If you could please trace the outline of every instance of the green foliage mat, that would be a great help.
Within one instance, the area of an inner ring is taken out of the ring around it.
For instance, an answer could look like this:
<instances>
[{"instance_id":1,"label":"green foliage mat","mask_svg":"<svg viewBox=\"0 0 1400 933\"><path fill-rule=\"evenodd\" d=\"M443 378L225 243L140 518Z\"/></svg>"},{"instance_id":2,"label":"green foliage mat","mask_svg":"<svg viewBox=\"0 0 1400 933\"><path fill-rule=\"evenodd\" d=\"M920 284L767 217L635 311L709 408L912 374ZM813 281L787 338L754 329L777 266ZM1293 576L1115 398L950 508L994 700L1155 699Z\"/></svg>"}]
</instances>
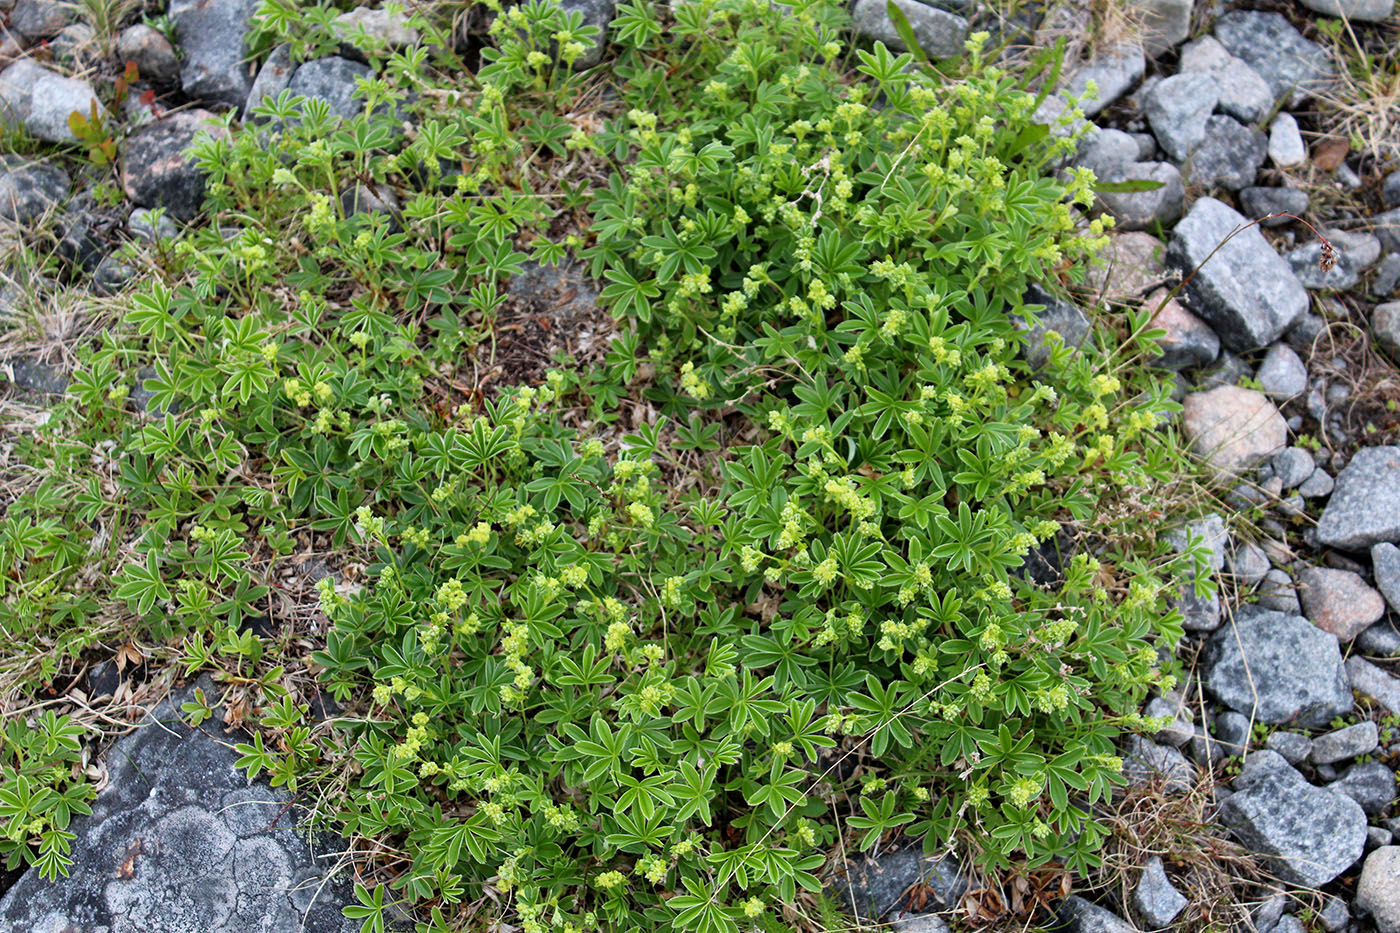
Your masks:
<instances>
[{"instance_id":1,"label":"green foliage mat","mask_svg":"<svg viewBox=\"0 0 1400 933\"><path fill-rule=\"evenodd\" d=\"M83 353L68 397L25 454L36 475L5 521L0 557L10 649L43 658L29 690L117 625L190 673L210 668L251 698L261 726L241 765L314 799L362 845L365 878L348 913L377 930L395 899L425 907L425 931L478 926L504 911L527 930L732 930L811 924L826 852L907 832L931 850L953 842L989 868L1092 865L1103 831L1088 813L1122 778L1114 747L1150 687L1171 681L1156 665L1182 632L1164 597L1181 560L1156 554L1141 501L1178 466L1165 388L1134 363L1156 350L1139 316L1077 351L1054 338L1039 370L1024 362L1026 284L1082 276L1103 226L1075 221L1093 178L1050 172L1075 139L1032 123L1038 97L984 58L976 36L965 60L934 67L885 49L849 49L844 12L831 0L678 3L672 20L647 1L619 6L615 95L566 67L588 37L580 20L535 1L500 14L475 79L439 44L374 57L381 74L360 86L366 112L342 124L320 103L283 96L256 111L283 124L281 136L252 127L194 150L209 177L211 222L156 253L152 277ZM437 404L466 356L488 355L512 275L571 255L587 262L622 330L603 367L552 371L545 383ZM329 630L315 651L269 646L243 624L269 607L269 567L309 536L368 566L363 585L318 585ZM61 723L52 722L51 806L34 803L35 768L5 761L0 850L62 870L73 791L59 776L72 750ZM325 51L324 12L266 3L258 39ZM343 215L340 194L356 184L399 193L400 213ZM1059 582L1038 586L1020 569L1030 551L1073 539ZM307 720L307 670L347 709L329 726ZM644 403L662 414L628 431L619 417Z\"/></svg>"}]
</instances>

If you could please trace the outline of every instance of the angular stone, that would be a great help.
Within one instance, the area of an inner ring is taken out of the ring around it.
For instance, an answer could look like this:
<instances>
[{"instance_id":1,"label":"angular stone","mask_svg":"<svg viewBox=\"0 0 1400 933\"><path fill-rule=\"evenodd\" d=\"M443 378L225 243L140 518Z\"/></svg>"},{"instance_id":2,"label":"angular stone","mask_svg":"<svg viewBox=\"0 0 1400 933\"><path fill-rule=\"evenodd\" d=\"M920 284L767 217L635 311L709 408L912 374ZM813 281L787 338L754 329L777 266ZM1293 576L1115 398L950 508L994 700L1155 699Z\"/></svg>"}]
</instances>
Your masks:
<instances>
[{"instance_id":1,"label":"angular stone","mask_svg":"<svg viewBox=\"0 0 1400 933\"><path fill-rule=\"evenodd\" d=\"M1349 682L1336 638L1300 617L1244 606L1237 614L1233 624L1214 633L1206 643L1205 687L1224 705L1264 723L1293 723L1306 727L1322 726L1353 708Z\"/></svg>"},{"instance_id":2,"label":"angular stone","mask_svg":"<svg viewBox=\"0 0 1400 933\"><path fill-rule=\"evenodd\" d=\"M1274 404L1260 392L1235 386L1221 386L1205 392L1192 393L1185 399L1182 423L1183 432L1197 456L1203 459L1219 478L1225 478L1275 454L1285 446L1287 438L1286 424Z\"/></svg>"},{"instance_id":3,"label":"angular stone","mask_svg":"<svg viewBox=\"0 0 1400 933\"><path fill-rule=\"evenodd\" d=\"M1229 544L1229 535L1221 515L1217 513L1210 513L1200 518L1189 522L1183 526L1171 529L1166 535L1166 542L1176 554L1184 553L1193 542L1198 542L1205 550L1211 570L1218 574L1224 567Z\"/></svg>"},{"instance_id":4,"label":"angular stone","mask_svg":"<svg viewBox=\"0 0 1400 933\"><path fill-rule=\"evenodd\" d=\"M1354 552L1365 551L1377 543L1400 541L1400 447L1383 446L1359 449L1335 480L1335 487L1317 526L1318 541L1324 545Z\"/></svg>"},{"instance_id":5,"label":"angular stone","mask_svg":"<svg viewBox=\"0 0 1400 933\"><path fill-rule=\"evenodd\" d=\"M1343 643L1350 642L1366 628L1381 618L1385 610L1385 603L1380 593L1369 586L1354 572L1324 567L1307 566L1299 574L1303 611L1309 621L1338 638Z\"/></svg>"},{"instance_id":6,"label":"angular stone","mask_svg":"<svg viewBox=\"0 0 1400 933\"><path fill-rule=\"evenodd\" d=\"M1091 325L1086 315L1079 307L1052 294L1033 282L1027 289L1023 299L1025 303L1043 306L1044 310L1038 313L1035 320L1029 323L1021 317L1016 320L1017 328L1027 330L1026 341L1022 351L1026 359L1034 369L1041 370L1050 360L1050 349L1044 342L1051 331L1058 334L1066 346L1077 348L1083 345L1090 335Z\"/></svg>"},{"instance_id":7,"label":"angular stone","mask_svg":"<svg viewBox=\"0 0 1400 933\"><path fill-rule=\"evenodd\" d=\"M1400 208L1376 214L1372 218L1372 229L1386 251L1392 253L1400 253Z\"/></svg>"},{"instance_id":8,"label":"angular stone","mask_svg":"<svg viewBox=\"0 0 1400 933\"><path fill-rule=\"evenodd\" d=\"M174 114L138 129L129 137L125 149L123 180L125 192L134 203L147 208L164 208L170 216L182 222L190 222L201 210L205 191L205 179L195 162L184 154L200 132L227 136L227 130L209 122L214 116L206 110L192 110Z\"/></svg>"},{"instance_id":9,"label":"angular stone","mask_svg":"<svg viewBox=\"0 0 1400 933\"><path fill-rule=\"evenodd\" d=\"M1381 762L1371 761L1352 765L1336 780L1328 786L1335 792L1346 795L1358 803L1368 816L1381 816L1396 796L1396 773Z\"/></svg>"},{"instance_id":10,"label":"angular stone","mask_svg":"<svg viewBox=\"0 0 1400 933\"><path fill-rule=\"evenodd\" d=\"M1263 608L1280 612L1290 615L1299 615L1302 611L1295 587L1292 580L1284 570L1275 568L1267 572L1258 589L1258 605Z\"/></svg>"},{"instance_id":11,"label":"angular stone","mask_svg":"<svg viewBox=\"0 0 1400 933\"><path fill-rule=\"evenodd\" d=\"M895 0L907 19L924 52L931 58L947 58L961 56L969 29L967 20L960 16L914 0ZM853 25L856 32L873 40L880 40L894 51L908 51L888 15L886 0L857 0L853 12Z\"/></svg>"},{"instance_id":12,"label":"angular stone","mask_svg":"<svg viewBox=\"0 0 1400 933\"><path fill-rule=\"evenodd\" d=\"M1368 656L1391 657L1400 651L1400 629L1396 628L1394 616L1388 616L1361 633L1355 641L1355 651Z\"/></svg>"},{"instance_id":13,"label":"angular stone","mask_svg":"<svg viewBox=\"0 0 1400 933\"><path fill-rule=\"evenodd\" d=\"M1088 901L1076 894L1061 902L1057 913L1058 933L1137 933L1136 928L1113 913Z\"/></svg>"},{"instance_id":14,"label":"angular stone","mask_svg":"<svg viewBox=\"0 0 1400 933\"><path fill-rule=\"evenodd\" d=\"M1276 167L1284 169L1300 166L1307 161L1307 151L1295 118L1285 111L1278 114L1271 123L1267 148L1269 157Z\"/></svg>"},{"instance_id":15,"label":"angular stone","mask_svg":"<svg viewBox=\"0 0 1400 933\"><path fill-rule=\"evenodd\" d=\"M259 70L256 78L250 88L243 114L245 120L251 119L253 111L265 103L275 99L289 86L296 67L292 60L290 44L283 44L273 48Z\"/></svg>"},{"instance_id":16,"label":"angular stone","mask_svg":"<svg viewBox=\"0 0 1400 933\"><path fill-rule=\"evenodd\" d=\"M28 119L32 108L34 86L40 78L55 73L28 58L23 58L12 63L0 71L0 122L11 127L23 126Z\"/></svg>"},{"instance_id":17,"label":"angular stone","mask_svg":"<svg viewBox=\"0 0 1400 933\"><path fill-rule=\"evenodd\" d=\"M1098 176L1103 182L1117 183L1135 181L1155 182L1161 186L1150 190L1123 192L1095 191L1096 204L1101 210L1114 216L1118 229L1134 231L1151 229L1155 224L1170 225L1180 217L1184 206L1185 190L1180 171L1176 166L1163 162L1131 162Z\"/></svg>"},{"instance_id":18,"label":"angular stone","mask_svg":"<svg viewBox=\"0 0 1400 933\"><path fill-rule=\"evenodd\" d=\"M1392 254L1385 254L1375 270L1370 287L1370 295L1379 298L1384 298L1395 295L1400 284L1400 255Z\"/></svg>"},{"instance_id":19,"label":"angular stone","mask_svg":"<svg viewBox=\"0 0 1400 933\"><path fill-rule=\"evenodd\" d=\"M1221 15L1216 21L1214 34L1230 53L1244 60L1270 84L1276 100L1286 100L1289 106L1294 106L1306 97L1325 92L1336 78L1330 54L1321 46L1306 39L1279 13L1234 10Z\"/></svg>"},{"instance_id":20,"label":"angular stone","mask_svg":"<svg viewBox=\"0 0 1400 933\"><path fill-rule=\"evenodd\" d=\"M1400 681L1361 657L1353 655L1347 659L1346 666L1347 674L1353 689L1376 700L1390 712L1400 715Z\"/></svg>"},{"instance_id":21,"label":"angular stone","mask_svg":"<svg viewBox=\"0 0 1400 933\"><path fill-rule=\"evenodd\" d=\"M566 13L582 13L583 26L596 26L599 31L596 38L586 47L583 53L574 63L573 70L582 70L593 67L601 61L608 34L609 26L615 14L615 0L559 0L559 8Z\"/></svg>"},{"instance_id":22,"label":"angular stone","mask_svg":"<svg viewBox=\"0 0 1400 933\"><path fill-rule=\"evenodd\" d=\"M1229 568L1238 583L1246 587L1253 586L1262 580L1271 568L1269 560L1262 548L1252 542L1237 542L1229 555Z\"/></svg>"},{"instance_id":23,"label":"angular stone","mask_svg":"<svg viewBox=\"0 0 1400 933\"><path fill-rule=\"evenodd\" d=\"M931 901L925 908L947 909L956 906L968 889L968 882L957 863L951 856L924 856L917 847L890 850L876 858L860 857L849 859L849 875L836 883L837 895L851 912L861 919L876 920L903 908L907 893L914 885L925 885L932 896Z\"/></svg>"},{"instance_id":24,"label":"angular stone","mask_svg":"<svg viewBox=\"0 0 1400 933\"><path fill-rule=\"evenodd\" d=\"M288 88L294 95L322 101L329 107L331 113L343 119L350 119L363 110L363 101L354 96L358 80L368 79L372 73L368 66L336 56L312 60L300 65L292 75Z\"/></svg>"},{"instance_id":25,"label":"angular stone","mask_svg":"<svg viewBox=\"0 0 1400 933\"><path fill-rule=\"evenodd\" d=\"M74 111L89 115L94 104L100 116L106 116L105 110L88 81L51 74L44 74L34 83L32 99L25 126L37 138L50 143L70 143L78 141L67 120Z\"/></svg>"},{"instance_id":26,"label":"angular stone","mask_svg":"<svg viewBox=\"0 0 1400 933\"><path fill-rule=\"evenodd\" d=\"M1166 334L1157 342L1163 351L1162 356L1152 361L1153 365L1169 369L1187 369L1206 365L1214 361L1220 353L1220 340L1211 327L1190 312L1176 299L1165 300L1168 293L1165 289L1160 289L1148 297L1144 306L1157 309L1149 322L1149 328L1163 330Z\"/></svg>"},{"instance_id":27,"label":"angular stone","mask_svg":"<svg viewBox=\"0 0 1400 933\"><path fill-rule=\"evenodd\" d=\"M0 155L0 219L24 225L53 209L67 197L72 181L63 169L46 161L32 159L18 155Z\"/></svg>"},{"instance_id":28,"label":"angular stone","mask_svg":"<svg viewBox=\"0 0 1400 933\"><path fill-rule=\"evenodd\" d=\"M1177 749L1167 745L1161 745L1137 735L1128 736L1123 751L1123 776L1127 778L1130 784L1158 786L1166 793L1187 793L1195 781L1195 771Z\"/></svg>"},{"instance_id":29,"label":"angular stone","mask_svg":"<svg viewBox=\"0 0 1400 933\"><path fill-rule=\"evenodd\" d=\"M1318 737L1312 740L1311 760L1316 764L1331 764L1368 754L1375 750L1379 743L1379 736L1377 724L1369 719Z\"/></svg>"},{"instance_id":30,"label":"angular stone","mask_svg":"<svg viewBox=\"0 0 1400 933\"><path fill-rule=\"evenodd\" d=\"M1309 478L1316 468L1315 461L1307 451L1297 447L1289 447L1275 456L1272 462L1274 473L1280 480L1285 490L1296 488Z\"/></svg>"},{"instance_id":31,"label":"angular stone","mask_svg":"<svg viewBox=\"0 0 1400 933\"><path fill-rule=\"evenodd\" d=\"M1256 372L1255 379L1265 394L1280 403L1302 395L1307 389L1308 374L1305 366L1295 351L1285 344L1279 343L1271 347ZM1285 482L1285 488L1291 488L1298 484ZM1306 478L1305 474L1298 482Z\"/></svg>"},{"instance_id":32,"label":"angular stone","mask_svg":"<svg viewBox=\"0 0 1400 933\"><path fill-rule=\"evenodd\" d=\"M1212 36L1204 36L1189 43L1182 49L1179 70L1184 73L1203 72L1216 79L1219 90L1218 107L1220 111L1247 124L1258 122L1267 114L1273 103L1273 93L1268 83L1243 60L1231 54Z\"/></svg>"},{"instance_id":33,"label":"angular stone","mask_svg":"<svg viewBox=\"0 0 1400 933\"><path fill-rule=\"evenodd\" d=\"M1293 732L1274 732L1269 735L1265 742L1266 749L1277 752L1291 765L1297 765L1307 760L1312 751L1312 740L1307 736Z\"/></svg>"},{"instance_id":34,"label":"angular stone","mask_svg":"<svg viewBox=\"0 0 1400 933\"><path fill-rule=\"evenodd\" d=\"M1219 87L1215 79L1208 74L1196 72L1173 75L1155 84L1144 96L1143 104L1146 117L1160 145L1175 162L1184 162L1206 138L1207 123L1218 101Z\"/></svg>"},{"instance_id":35,"label":"angular stone","mask_svg":"<svg viewBox=\"0 0 1400 933\"><path fill-rule=\"evenodd\" d=\"M1141 38L1148 55L1155 57L1186 39L1190 33L1190 22L1194 0L1131 0L1130 6L1136 10L1141 18Z\"/></svg>"},{"instance_id":36,"label":"angular stone","mask_svg":"<svg viewBox=\"0 0 1400 933\"><path fill-rule=\"evenodd\" d=\"M1286 765L1257 775L1246 788L1238 790L1220 805L1219 818L1246 847L1263 856L1274 873L1285 882L1313 888L1326 884L1352 866L1363 853L1366 838L1367 818L1362 808L1347 796L1310 785L1295 769Z\"/></svg>"},{"instance_id":37,"label":"angular stone","mask_svg":"<svg viewBox=\"0 0 1400 933\"><path fill-rule=\"evenodd\" d=\"M1087 270L1086 283L1101 299L1115 304L1137 300L1165 278L1166 270L1162 260L1165 248L1162 242L1150 234L1139 232L1112 233L1108 238L1108 245L1097 256L1098 261Z\"/></svg>"},{"instance_id":38,"label":"angular stone","mask_svg":"<svg viewBox=\"0 0 1400 933\"><path fill-rule=\"evenodd\" d=\"M259 0L171 0L167 12L175 26L177 41L185 59L181 74L183 91L189 98L212 105L221 105L236 109L244 105L252 82L246 42L253 16L259 6Z\"/></svg>"},{"instance_id":39,"label":"angular stone","mask_svg":"<svg viewBox=\"0 0 1400 933\"><path fill-rule=\"evenodd\" d=\"M419 39L418 31L410 25L403 12L386 9L376 9L360 6L331 20L331 29L341 41L358 47L363 44L368 50L395 50L416 44Z\"/></svg>"},{"instance_id":40,"label":"angular stone","mask_svg":"<svg viewBox=\"0 0 1400 933\"><path fill-rule=\"evenodd\" d=\"M349 933L360 925L341 916L341 905L352 901L346 878L325 878L334 864L334 857L317 858L307 840L292 830L290 795L261 783L250 789L244 773L236 768L233 743L249 740L240 733L224 737L215 722L193 731L182 722L176 710L193 692L189 690L159 705L143 727L119 740L107 756L108 784L92 804L92 816L76 816L68 829L77 834L71 853L75 863L67 879L51 883L32 868L0 899L0 930L109 930L113 933L208 930L212 932L305 930L309 933ZM264 804L256 809L229 804L228 793L251 793ZM312 895L300 910L288 892L302 887ZM200 683L207 696L217 702L217 688L207 678Z\"/></svg>"},{"instance_id":41,"label":"angular stone","mask_svg":"<svg viewBox=\"0 0 1400 933\"><path fill-rule=\"evenodd\" d=\"M1356 904L1369 913L1379 933L1400 933L1400 846L1383 846L1370 853L1366 858L1356 889Z\"/></svg>"},{"instance_id":42,"label":"angular stone","mask_svg":"<svg viewBox=\"0 0 1400 933\"><path fill-rule=\"evenodd\" d=\"M1308 308L1307 294L1286 262L1264 238L1256 226L1244 229L1249 221L1222 202L1208 197L1196 200L1186 217L1176 225L1167 249L1167 264L1189 275L1195 273L1185 288L1194 312L1214 328L1224 344L1237 351L1246 351L1269 345L1290 328Z\"/></svg>"},{"instance_id":43,"label":"angular stone","mask_svg":"<svg viewBox=\"0 0 1400 933\"><path fill-rule=\"evenodd\" d=\"M1229 116L1213 115L1207 121L1204 139L1192 152L1187 161L1186 179L1188 184L1205 188L1220 186L1232 192L1253 184L1264 161L1267 145L1264 135L1257 130L1244 126Z\"/></svg>"},{"instance_id":44,"label":"angular stone","mask_svg":"<svg viewBox=\"0 0 1400 933\"><path fill-rule=\"evenodd\" d=\"M28 45L53 37L72 21L76 11L71 5L53 0L17 0L9 15L8 26Z\"/></svg>"},{"instance_id":45,"label":"angular stone","mask_svg":"<svg viewBox=\"0 0 1400 933\"><path fill-rule=\"evenodd\" d=\"M1162 730L1154 734L1153 739L1178 749L1185 744L1195 735L1195 729L1188 712L1182 704L1179 696L1160 696L1151 700L1144 708L1143 715L1152 718L1168 718L1172 721Z\"/></svg>"},{"instance_id":46,"label":"angular stone","mask_svg":"<svg viewBox=\"0 0 1400 933\"><path fill-rule=\"evenodd\" d=\"M1302 0L1303 5L1323 16L1335 18L1344 18L1352 21L1381 23L1389 19L1395 7L1395 0Z\"/></svg>"},{"instance_id":47,"label":"angular stone","mask_svg":"<svg viewBox=\"0 0 1400 933\"><path fill-rule=\"evenodd\" d=\"M1377 587L1391 608L1400 611L1400 560L1400 548L1388 542L1375 544L1371 549L1372 572Z\"/></svg>"},{"instance_id":48,"label":"angular stone","mask_svg":"<svg viewBox=\"0 0 1400 933\"><path fill-rule=\"evenodd\" d=\"M144 23L137 23L123 30L117 41L117 56L123 61L135 61L141 80L161 84L168 84L179 78L180 65L174 49L163 33Z\"/></svg>"},{"instance_id":49,"label":"angular stone","mask_svg":"<svg viewBox=\"0 0 1400 933\"><path fill-rule=\"evenodd\" d=\"M1138 915L1149 929L1159 929L1168 926L1188 904L1187 900L1171 883L1165 872L1161 858L1153 855L1143 866L1133 897L1133 905Z\"/></svg>"},{"instance_id":50,"label":"angular stone","mask_svg":"<svg viewBox=\"0 0 1400 933\"><path fill-rule=\"evenodd\" d=\"M1306 498L1318 498L1330 495L1334 488L1335 482L1333 478L1325 469L1318 467L1310 477L1298 487L1298 492Z\"/></svg>"},{"instance_id":51,"label":"angular stone","mask_svg":"<svg viewBox=\"0 0 1400 933\"><path fill-rule=\"evenodd\" d=\"M1087 117L1094 117L1119 99L1142 79L1145 69L1145 61L1142 50L1135 44L1128 43L1106 47L1073 73L1063 89L1061 95L1080 99L1079 107ZM1092 97L1085 94L1091 81L1095 86L1096 92Z\"/></svg>"},{"instance_id":52,"label":"angular stone","mask_svg":"<svg viewBox=\"0 0 1400 933\"><path fill-rule=\"evenodd\" d=\"M1307 212L1309 204L1309 198L1306 192L1293 188L1259 187L1246 187L1238 193L1245 214L1252 218L1262 218L1277 214L1289 214L1300 216ZM1276 216L1261 222L1264 227L1278 227L1293 222L1293 217Z\"/></svg>"}]
</instances>

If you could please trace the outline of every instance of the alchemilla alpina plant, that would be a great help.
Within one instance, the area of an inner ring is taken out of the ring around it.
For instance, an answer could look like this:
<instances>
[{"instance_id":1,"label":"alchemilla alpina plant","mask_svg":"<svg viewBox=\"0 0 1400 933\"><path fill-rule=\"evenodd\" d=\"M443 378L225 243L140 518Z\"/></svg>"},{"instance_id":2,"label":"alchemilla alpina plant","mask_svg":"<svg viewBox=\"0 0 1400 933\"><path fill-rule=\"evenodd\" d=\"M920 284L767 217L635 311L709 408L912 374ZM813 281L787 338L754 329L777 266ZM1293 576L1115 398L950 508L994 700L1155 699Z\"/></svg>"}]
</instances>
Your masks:
<instances>
[{"instance_id":1,"label":"alchemilla alpina plant","mask_svg":"<svg viewBox=\"0 0 1400 933\"><path fill-rule=\"evenodd\" d=\"M500 915L526 931L789 929L803 925L838 844L863 849L903 836L969 853L989 869L1091 864L1103 832L1090 811L1122 779L1115 747L1148 689L1169 684L1157 654L1181 635L1164 595L1181 559L1142 550L1131 503L1171 468L1165 389L1125 368L1152 336L1135 316L1124 347L1105 334L1076 350L1052 335L1029 364L1027 284L1078 278L1103 238L1102 222L1082 220L1094 178L1050 172L1076 140L1033 122L1039 96L986 60L977 35L963 60L936 68L883 47L852 48L842 5L827 0L622 3L610 29L619 92L604 106L575 62L593 36L577 17L537 0L510 8L487 3L485 64L470 80L424 10L408 18L427 40L411 50L366 49L381 68L357 90L366 107L348 121L288 92L254 110L282 131L203 138L193 151L208 175L213 222L178 241L118 321L84 351L71 393L30 451L47 476L18 507L1 556L19 577L6 601L21 633L54 659L88 644L41 619L82 620L112 606L187 673L210 669L250 698L261 728L239 751L247 772L319 799L387 883L359 885L349 914L380 930L395 899L425 907L423 930L479 928ZM621 330L603 367L555 369L542 383L462 396L453 377L465 353L488 359L513 277L573 255L589 268ZM266 568L310 535L364 572L318 584L325 644L275 653L243 623L274 604ZM324 10L265 3L257 41L321 50ZM346 712L315 726L297 685L312 673ZM341 194L355 187L396 192L400 210L354 214ZM1034 551L1061 569L1040 582L1024 568ZM17 828L10 850L37 849Z\"/></svg>"}]
</instances>

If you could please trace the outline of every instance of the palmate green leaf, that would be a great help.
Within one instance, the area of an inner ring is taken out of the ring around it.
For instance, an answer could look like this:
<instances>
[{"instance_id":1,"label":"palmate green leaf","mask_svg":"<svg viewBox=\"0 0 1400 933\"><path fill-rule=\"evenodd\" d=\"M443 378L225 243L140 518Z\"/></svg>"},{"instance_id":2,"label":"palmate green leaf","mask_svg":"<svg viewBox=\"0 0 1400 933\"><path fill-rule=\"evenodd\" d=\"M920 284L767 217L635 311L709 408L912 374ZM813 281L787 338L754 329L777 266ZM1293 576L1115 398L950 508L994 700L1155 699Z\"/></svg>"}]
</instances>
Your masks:
<instances>
[{"instance_id":1,"label":"palmate green leaf","mask_svg":"<svg viewBox=\"0 0 1400 933\"><path fill-rule=\"evenodd\" d=\"M138 614L143 616L149 613L157 601L166 602L171 599L171 593L161 576L158 557L154 550L146 552L145 563L129 563L117 578L118 584L116 595L127 602Z\"/></svg>"}]
</instances>

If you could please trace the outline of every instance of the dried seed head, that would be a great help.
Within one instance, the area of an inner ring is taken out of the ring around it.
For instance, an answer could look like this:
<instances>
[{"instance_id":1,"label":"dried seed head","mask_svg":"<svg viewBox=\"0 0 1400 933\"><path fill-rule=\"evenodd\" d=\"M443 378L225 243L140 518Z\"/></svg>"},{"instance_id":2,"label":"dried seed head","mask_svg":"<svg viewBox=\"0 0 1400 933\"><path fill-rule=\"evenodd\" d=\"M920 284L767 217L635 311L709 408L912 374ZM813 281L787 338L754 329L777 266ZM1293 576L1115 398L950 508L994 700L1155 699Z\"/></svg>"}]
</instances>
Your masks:
<instances>
[{"instance_id":1,"label":"dried seed head","mask_svg":"<svg viewBox=\"0 0 1400 933\"><path fill-rule=\"evenodd\" d=\"M1336 251L1333 245L1327 239L1322 239L1319 263L1321 271L1325 273L1330 271L1335 267L1337 259Z\"/></svg>"}]
</instances>

